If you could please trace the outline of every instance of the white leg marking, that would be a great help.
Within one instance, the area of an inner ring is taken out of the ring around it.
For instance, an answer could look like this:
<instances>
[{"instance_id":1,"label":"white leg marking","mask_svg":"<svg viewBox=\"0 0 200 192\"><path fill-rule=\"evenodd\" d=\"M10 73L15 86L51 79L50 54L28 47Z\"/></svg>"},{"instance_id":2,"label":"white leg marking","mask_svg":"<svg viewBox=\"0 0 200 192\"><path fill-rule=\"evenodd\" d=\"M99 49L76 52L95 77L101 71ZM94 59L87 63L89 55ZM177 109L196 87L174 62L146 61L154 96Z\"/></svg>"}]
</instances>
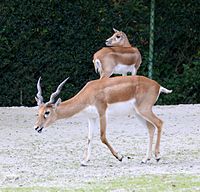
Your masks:
<instances>
[{"instance_id":1,"label":"white leg marking","mask_svg":"<svg viewBox=\"0 0 200 192\"><path fill-rule=\"evenodd\" d=\"M155 127L151 126L153 127L148 127L149 135L148 145L146 155L144 159L143 158L142 163L146 163L151 159L152 153L153 138L154 137Z\"/></svg>"},{"instance_id":2,"label":"white leg marking","mask_svg":"<svg viewBox=\"0 0 200 192\"><path fill-rule=\"evenodd\" d=\"M135 66L133 66L132 73L132 75L136 75L136 71L137 73Z\"/></svg>"},{"instance_id":3,"label":"white leg marking","mask_svg":"<svg viewBox=\"0 0 200 192\"><path fill-rule=\"evenodd\" d=\"M147 150L145 158L142 159L142 163L147 163L148 159L150 159L152 154L152 150L153 138L155 130L155 128L157 128L155 124L151 121L142 115L140 113L135 106L135 110L139 116L153 125L153 128L152 126L153 132L152 130L148 130L150 131L149 134L149 141Z\"/></svg>"},{"instance_id":4,"label":"white leg marking","mask_svg":"<svg viewBox=\"0 0 200 192\"><path fill-rule=\"evenodd\" d=\"M88 121L88 137L86 149L85 148L83 159L81 162L82 167L83 166L86 166L88 161L90 160L91 152L91 144L94 130L96 126L97 119L95 118L89 118Z\"/></svg>"}]
</instances>

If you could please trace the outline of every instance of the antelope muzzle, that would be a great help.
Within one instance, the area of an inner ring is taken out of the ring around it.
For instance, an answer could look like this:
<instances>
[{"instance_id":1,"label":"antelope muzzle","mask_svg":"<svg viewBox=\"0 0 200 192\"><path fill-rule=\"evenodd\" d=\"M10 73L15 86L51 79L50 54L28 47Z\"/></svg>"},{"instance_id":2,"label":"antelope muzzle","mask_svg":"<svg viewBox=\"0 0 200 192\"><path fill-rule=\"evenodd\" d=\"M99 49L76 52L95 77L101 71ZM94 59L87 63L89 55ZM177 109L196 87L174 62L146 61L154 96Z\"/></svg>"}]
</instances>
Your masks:
<instances>
[{"instance_id":1,"label":"antelope muzzle","mask_svg":"<svg viewBox=\"0 0 200 192\"><path fill-rule=\"evenodd\" d=\"M41 133L43 129L43 127L36 127L35 130L39 133Z\"/></svg>"}]
</instances>

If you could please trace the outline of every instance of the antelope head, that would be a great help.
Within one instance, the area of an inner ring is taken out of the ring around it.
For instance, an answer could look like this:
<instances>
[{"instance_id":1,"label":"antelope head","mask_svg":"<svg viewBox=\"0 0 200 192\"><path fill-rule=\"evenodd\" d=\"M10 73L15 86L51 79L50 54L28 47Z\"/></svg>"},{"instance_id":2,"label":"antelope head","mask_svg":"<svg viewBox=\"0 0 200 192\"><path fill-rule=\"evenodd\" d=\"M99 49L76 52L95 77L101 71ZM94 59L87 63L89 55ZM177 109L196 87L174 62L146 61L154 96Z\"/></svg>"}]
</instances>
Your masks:
<instances>
[{"instance_id":1,"label":"antelope head","mask_svg":"<svg viewBox=\"0 0 200 192\"><path fill-rule=\"evenodd\" d=\"M111 37L107 39L105 44L108 46L112 46L114 47L118 46L123 47L130 46L130 44L127 37L125 33L121 31L119 31L113 28L114 33Z\"/></svg>"},{"instance_id":2,"label":"antelope head","mask_svg":"<svg viewBox=\"0 0 200 192\"><path fill-rule=\"evenodd\" d=\"M41 133L43 129L44 128L48 127L51 124L57 120L57 108L60 104L61 103L61 99L60 98L55 101L56 96L57 97L66 81L68 80L68 78L63 81L57 88L57 90L53 93L51 94L50 99L48 102L44 103L43 101L41 85L40 84L41 79L40 77L37 83L37 88L38 92L35 98L37 102L38 108L39 106L38 112L38 116L34 127L37 132L38 130L38 133Z\"/></svg>"}]
</instances>

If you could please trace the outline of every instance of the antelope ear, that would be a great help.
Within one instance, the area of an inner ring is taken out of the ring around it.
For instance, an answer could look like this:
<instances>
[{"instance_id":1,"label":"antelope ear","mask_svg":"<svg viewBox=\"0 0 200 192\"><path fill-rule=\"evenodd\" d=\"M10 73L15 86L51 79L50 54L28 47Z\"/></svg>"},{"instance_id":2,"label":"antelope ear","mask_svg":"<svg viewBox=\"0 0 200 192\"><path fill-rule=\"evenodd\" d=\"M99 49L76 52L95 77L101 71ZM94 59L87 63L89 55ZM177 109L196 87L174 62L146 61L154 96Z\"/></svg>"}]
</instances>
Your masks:
<instances>
[{"instance_id":1,"label":"antelope ear","mask_svg":"<svg viewBox=\"0 0 200 192\"><path fill-rule=\"evenodd\" d=\"M120 32L114 28L113 27L113 30L115 33Z\"/></svg>"},{"instance_id":2,"label":"antelope ear","mask_svg":"<svg viewBox=\"0 0 200 192\"><path fill-rule=\"evenodd\" d=\"M56 107L58 107L62 101L61 100L60 98L56 101L55 106Z\"/></svg>"}]
</instances>

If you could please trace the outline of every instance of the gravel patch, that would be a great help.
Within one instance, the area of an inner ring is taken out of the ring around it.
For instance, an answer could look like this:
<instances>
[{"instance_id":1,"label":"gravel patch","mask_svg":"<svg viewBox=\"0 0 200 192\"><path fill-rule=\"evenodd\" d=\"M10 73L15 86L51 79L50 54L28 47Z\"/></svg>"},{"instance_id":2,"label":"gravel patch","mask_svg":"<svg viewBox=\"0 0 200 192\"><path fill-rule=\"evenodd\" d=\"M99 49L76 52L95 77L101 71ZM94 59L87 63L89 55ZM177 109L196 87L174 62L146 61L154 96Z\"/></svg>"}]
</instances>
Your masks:
<instances>
[{"instance_id":1,"label":"gravel patch","mask_svg":"<svg viewBox=\"0 0 200 192\"><path fill-rule=\"evenodd\" d=\"M58 121L53 125L49 127L40 134L35 131L33 127L36 119L37 108L17 107L0 107L0 187L37 186L60 186L77 187L81 186L85 183L95 181L103 181L110 180L122 177L131 177L150 174L187 174L200 175L200 105L177 105L175 106L155 106L154 111L164 122L164 129L161 141L161 152L162 158L158 164L154 158L146 165L140 163L146 152L148 137L146 128L137 120L135 116L127 117L110 118L108 122L107 133L108 140L111 142L115 149L125 156L122 162L117 161L111 154L109 150L101 143L98 128L95 131L92 148L92 156L88 166L84 167L80 166L80 163L86 143L87 137L87 120L83 117L71 117L73 118Z\"/></svg>"}]
</instances>

